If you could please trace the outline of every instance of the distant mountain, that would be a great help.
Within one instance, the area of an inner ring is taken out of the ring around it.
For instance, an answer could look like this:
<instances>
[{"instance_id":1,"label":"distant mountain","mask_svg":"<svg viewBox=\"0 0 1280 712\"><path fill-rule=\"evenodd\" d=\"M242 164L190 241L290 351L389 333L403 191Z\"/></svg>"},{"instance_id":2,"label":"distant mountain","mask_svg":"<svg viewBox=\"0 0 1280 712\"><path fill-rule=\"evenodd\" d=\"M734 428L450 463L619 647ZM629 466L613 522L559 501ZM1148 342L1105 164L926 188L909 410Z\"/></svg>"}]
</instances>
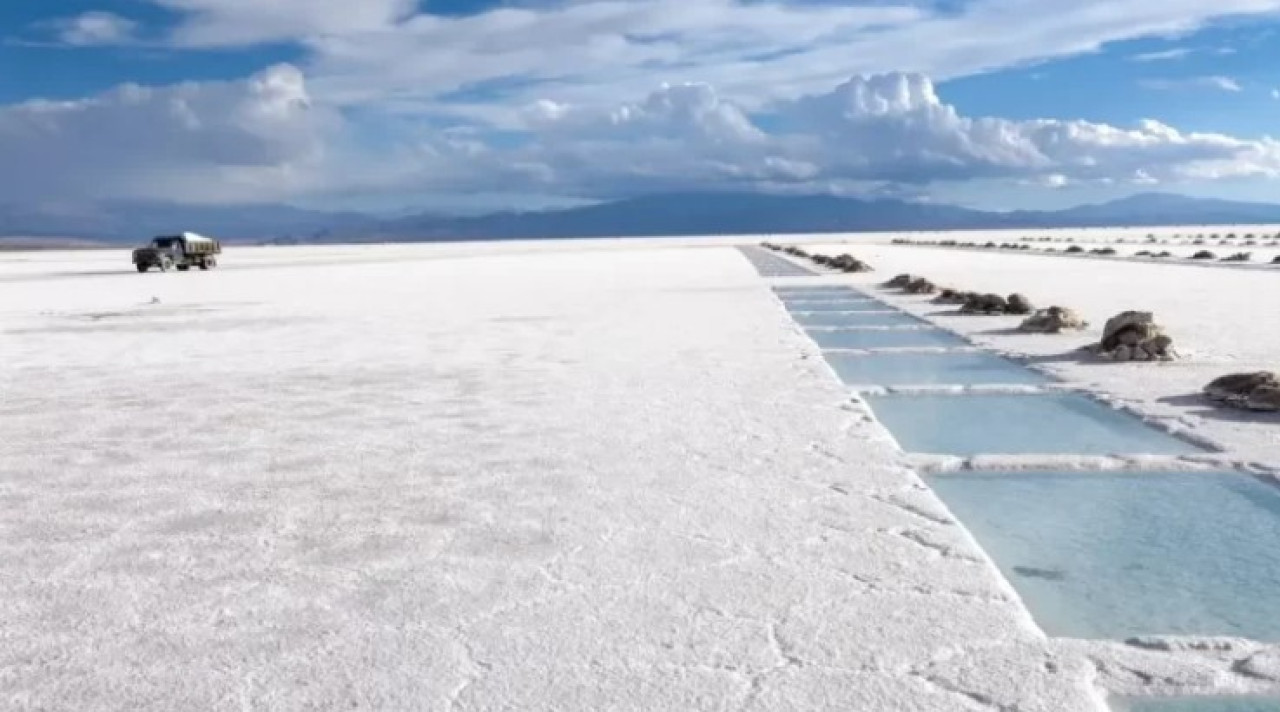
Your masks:
<instances>
[{"instance_id":1,"label":"distant mountain","mask_svg":"<svg viewBox=\"0 0 1280 712\"><path fill-rule=\"evenodd\" d=\"M986 212L946 205L892 200L869 200L829 196L783 196L746 193L653 195L579 208L533 213L504 213L472 218L447 218L425 215L361 226L355 232L332 231L326 239L407 241L616 236L756 234L973 229L1183 225L1188 224L1280 224L1280 205L1225 201L1154 193L1138 195L1106 203L1053 211Z\"/></svg>"},{"instance_id":2,"label":"distant mountain","mask_svg":"<svg viewBox=\"0 0 1280 712\"><path fill-rule=\"evenodd\" d=\"M652 195L579 208L529 213L503 213L471 218L443 218L425 215L385 222L363 236L375 239L493 239L616 236L708 235L729 234L826 232L929 229L938 225L975 226L991 219L987 214L958 207L887 200L869 201L828 196L788 196L730 193ZM359 233L334 232L334 239L360 237Z\"/></svg>"},{"instance_id":3,"label":"distant mountain","mask_svg":"<svg viewBox=\"0 0 1280 712\"><path fill-rule=\"evenodd\" d=\"M363 214L313 211L280 205L192 206L163 203L125 202L83 206L0 206L0 236L69 237L116 242L136 242L167 231L194 230L229 241L326 243L389 241L396 242L611 236L715 235L970 229L1185 225L1280 224L1280 205L1196 198L1160 193L1141 194L1114 201L1056 211L988 212L946 205L886 199L875 200L817 195L787 196L747 193L680 193L640 197L582 207L536 212L505 212L476 217L456 217L427 214L380 220Z\"/></svg>"},{"instance_id":4,"label":"distant mountain","mask_svg":"<svg viewBox=\"0 0 1280 712\"><path fill-rule=\"evenodd\" d=\"M113 201L87 204L0 204L0 236L46 237L70 237L117 242L143 242L154 235L189 230L204 233L229 241L259 241L265 238L293 238L309 241L324 230L352 230L364 225L376 225L374 218L357 213L311 211L284 205L230 205L210 206L141 201Z\"/></svg>"},{"instance_id":5,"label":"distant mountain","mask_svg":"<svg viewBox=\"0 0 1280 712\"><path fill-rule=\"evenodd\" d=\"M1273 224L1280 222L1280 205L1200 198L1163 193L1145 193L1101 204L1081 206L1059 211L1032 213L1012 213L1008 215L1016 219L1021 216L1040 221L1047 226L1060 225L1067 227L1086 226L1140 226L1185 225Z\"/></svg>"}]
</instances>

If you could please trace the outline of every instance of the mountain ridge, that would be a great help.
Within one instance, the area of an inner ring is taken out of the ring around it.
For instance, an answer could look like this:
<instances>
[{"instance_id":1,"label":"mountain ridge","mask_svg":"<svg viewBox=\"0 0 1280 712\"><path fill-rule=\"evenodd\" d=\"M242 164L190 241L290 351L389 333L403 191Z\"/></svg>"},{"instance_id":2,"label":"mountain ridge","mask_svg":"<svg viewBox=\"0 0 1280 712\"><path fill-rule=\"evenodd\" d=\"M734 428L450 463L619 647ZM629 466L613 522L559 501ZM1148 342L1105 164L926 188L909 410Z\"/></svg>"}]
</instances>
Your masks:
<instances>
[{"instance_id":1,"label":"mountain ridge","mask_svg":"<svg viewBox=\"0 0 1280 712\"><path fill-rule=\"evenodd\" d=\"M229 241L320 244L383 241L397 242L567 238L947 230L952 229L1032 229L1106 227L1150 227L1183 225L1280 224L1280 204L1189 197L1171 193L1142 193L1106 202L1056 210L985 211L946 204L819 195L779 195L733 192L652 194L580 207L526 212L509 211L465 217L423 213L393 218L380 218L359 213L309 210L283 205L194 206L136 201L51 209L0 205L0 235L30 238L72 237L120 244L143 241L151 235L187 229L216 236Z\"/></svg>"}]
</instances>

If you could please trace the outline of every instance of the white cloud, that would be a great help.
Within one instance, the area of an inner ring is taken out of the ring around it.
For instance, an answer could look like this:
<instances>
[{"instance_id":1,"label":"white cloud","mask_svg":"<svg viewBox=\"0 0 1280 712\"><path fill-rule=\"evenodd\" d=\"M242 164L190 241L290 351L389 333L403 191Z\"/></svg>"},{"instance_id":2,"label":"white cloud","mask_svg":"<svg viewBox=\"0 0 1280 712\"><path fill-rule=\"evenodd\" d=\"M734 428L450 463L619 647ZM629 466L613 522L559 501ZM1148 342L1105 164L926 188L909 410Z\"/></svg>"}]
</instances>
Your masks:
<instances>
[{"instance_id":1,"label":"white cloud","mask_svg":"<svg viewBox=\"0 0 1280 712\"><path fill-rule=\"evenodd\" d=\"M67 45L78 46L110 45L126 43L132 41L138 28L137 23L121 16L106 12L89 12L76 17L57 21L51 23L59 41Z\"/></svg>"},{"instance_id":2,"label":"white cloud","mask_svg":"<svg viewBox=\"0 0 1280 712\"><path fill-rule=\"evenodd\" d=\"M284 64L239 82L185 83L159 89L126 84L102 95L73 102L32 101L0 108L0 191L7 199L164 198L198 201L278 198L309 188L324 156L325 134L337 129L336 116L313 108L300 71Z\"/></svg>"},{"instance_id":3,"label":"white cloud","mask_svg":"<svg viewBox=\"0 0 1280 712\"><path fill-rule=\"evenodd\" d=\"M1186 133L1152 120L1128 129L1084 121L1042 120L1020 121L966 117L940 100L931 81L920 75L890 74L855 78L826 93L782 105L774 118L788 128L771 133L741 125L748 116L705 86L677 93L684 107L667 111L674 98L669 86L638 106L665 107L659 112L640 111L641 121L615 121L616 113L598 112L590 122L579 112L561 107L560 114L521 155L523 161L546 167L542 178L563 190L584 191L613 186L666 185L680 188L692 180L721 187L758 183L822 183L849 181L890 185L922 185L979 179L1004 179L1060 186L1079 181L1156 181L1280 175L1280 143L1268 139L1249 141L1222 135ZM707 122L707 115L736 117L724 126Z\"/></svg>"},{"instance_id":4,"label":"white cloud","mask_svg":"<svg viewBox=\"0 0 1280 712\"><path fill-rule=\"evenodd\" d=\"M1201 89L1215 90L1227 92L1239 92L1243 90L1238 82L1230 77L1220 76L1201 76L1195 77L1172 79L1149 79L1141 81L1141 85L1149 89L1167 91Z\"/></svg>"},{"instance_id":5,"label":"white cloud","mask_svg":"<svg viewBox=\"0 0 1280 712\"><path fill-rule=\"evenodd\" d=\"M217 47L242 46L270 42L295 41L310 37L337 35L357 35L392 27L398 21L412 14L419 4L414 0L147 0L154 4L182 14L183 20L173 32L170 39L175 45L193 47Z\"/></svg>"},{"instance_id":6,"label":"white cloud","mask_svg":"<svg viewBox=\"0 0 1280 712\"><path fill-rule=\"evenodd\" d=\"M12 199L79 199L140 197L205 202L274 200L332 195L494 192L589 197L688 189L758 189L810 192L841 190L926 194L931 186L975 180L1032 183L1054 188L1077 183L1162 182L1280 175L1280 143L1271 139L1246 140L1218 134L1187 133L1153 120L1125 128L1083 121L967 117L941 100L932 82L918 74L857 76L826 92L779 104L766 115L755 115L708 84L669 84L640 100L604 107L541 100L523 111L527 128L516 141L501 140L485 127L433 128L413 121L365 124L362 119L346 120L313 101L301 71L285 64L239 82L189 83L155 89L128 85L94 98L71 102L29 102L0 109L0 191Z\"/></svg>"},{"instance_id":7,"label":"white cloud","mask_svg":"<svg viewBox=\"0 0 1280 712\"><path fill-rule=\"evenodd\" d=\"M1270 93L1272 98L1276 100L1280 100L1280 89L1272 89Z\"/></svg>"},{"instance_id":8,"label":"white cloud","mask_svg":"<svg viewBox=\"0 0 1280 712\"><path fill-rule=\"evenodd\" d=\"M1189 55L1194 51L1190 48L1172 48L1174 49L1144 53L1131 56L1130 60L1138 62L1149 62L1166 61L1180 59Z\"/></svg>"},{"instance_id":9,"label":"white cloud","mask_svg":"<svg viewBox=\"0 0 1280 712\"><path fill-rule=\"evenodd\" d=\"M972 0L946 10L915 0L889 0L859 5L778 0L547 0L460 17L430 15L408 0L144 0L179 13L179 21L166 40L177 46L235 47L264 42L294 42L304 48L312 93L318 102L364 109L374 105L405 115L454 116L514 129L521 126L520 108L539 100L606 106L664 83L705 82L749 110L824 90L852 74L915 70L941 80L1095 51L1112 41L1188 33L1217 18L1269 13L1280 10L1280 0L1080 0L1066 4L1044 0Z\"/></svg>"}]
</instances>

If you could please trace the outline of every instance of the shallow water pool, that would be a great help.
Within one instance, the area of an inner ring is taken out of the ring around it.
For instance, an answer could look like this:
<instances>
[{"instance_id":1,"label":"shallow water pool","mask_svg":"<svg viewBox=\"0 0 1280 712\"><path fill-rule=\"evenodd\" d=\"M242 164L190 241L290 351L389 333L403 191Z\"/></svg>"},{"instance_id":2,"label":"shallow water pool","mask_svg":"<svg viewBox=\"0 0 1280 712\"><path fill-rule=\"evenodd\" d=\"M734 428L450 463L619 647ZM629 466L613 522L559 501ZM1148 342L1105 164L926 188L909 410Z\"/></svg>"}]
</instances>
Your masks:
<instances>
[{"instance_id":1,"label":"shallow water pool","mask_svg":"<svg viewBox=\"0 0 1280 712\"><path fill-rule=\"evenodd\" d=\"M801 301L783 300L784 307L791 312L805 312L809 313L855 311L899 311L883 303L867 299L841 299L839 300L815 301Z\"/></svg>"},{"instance_id":2,"label":"shallow water pool","mask_svg":"<svg viewBox=\"0 0 1280 712\"><path fill-rule=\"evenodd\" d=\"M741 246L738 251L748 260L761 276L768 277L816 276L817 272L799 265L760 247L748 246Z\"/></svg>"},{"instance_id":3,"label":"shallow water pool","mask_svg":"<svg viewBox=\"0 0 1280 712\"><path fill-rule=\"evenodd\" d=\"M895 348L948 348L963 347L971 345L956 334L944 330L929 328L886 330L862 329L825 329L815 328L806 330L807 335L822 349L872 349ZM906 314L886 314L882 315L866 315L855 324L858 326L919 326L923 323Z\"/></svg>"},{"instance_id":4,"label":"shallow water pool","mask_svg":"<svg viewBox=\"0 0 1280 712\"><path fill-rule=\"evenodd\" d=\"M1044 394L870 395L864 396L879 419L907 452L969 456L981 454L1070 454L1093 455L1131 454L1182 455L1199 453L1203 450L1145 423L1136 417L1077 394Z\"/></svg>"},{"instance_id":5,"label":"shallow water pool","mask_svg":"<svg viewBox=\"0 0 1280 712\"><path fill-rule=\"evenodd\" d=\"M842 381L851 385L872 385L891 386L914 385L988 385L993 384L1038 385L1050 382L1047 377L1002 357L982 352L873 354L861 355L833 352L828 352L823 355Z\"/></svg>"},{"instance_id":6,"label":"shallow water pool","mask_svg":"<svg viewBox=\"0 0 1280 712\"><path fill-rule=\"evenodd\" d=\"M849 295L849 293L862 294L846 284L782 284L782 286L774 287L773 291L781 295L792 297L809 296L809 298L825 298L832 295Z\"/></svg>"},{"instance_id":7,"label":"shallow water pool","mask_svg":"<svg viewBox=\"0 0 1280 712\"><path fill-rule=\"evenodd\" d=\"M879 326L911 326L926 327L930 324L906 313L887 310L882 307L878 309L870 309L859 312L824 312L810 313L806 312L792 313L793 319L803 327L825 327L829 328Z\"/></svg>"},{"instance_id":8,"label":"shallow water pool","mask_svg":"<svg viewBox=\"0 0 1280 712\"><path fill-rule=\"evenodd\" d=\"M1120 639L1141 634L1238 636L1265 641L1280 641L1280 531L1280 488L1235 472L1088 473L1039 471L1018 473L958 473L931 477L931 486L1002 570L1046 633L1055 636ZM1239 702L1203 697L1170 707L1133 707L1139 710L1251 710L1255 707L1211 706Z\"/></svg>"}]
</instances>

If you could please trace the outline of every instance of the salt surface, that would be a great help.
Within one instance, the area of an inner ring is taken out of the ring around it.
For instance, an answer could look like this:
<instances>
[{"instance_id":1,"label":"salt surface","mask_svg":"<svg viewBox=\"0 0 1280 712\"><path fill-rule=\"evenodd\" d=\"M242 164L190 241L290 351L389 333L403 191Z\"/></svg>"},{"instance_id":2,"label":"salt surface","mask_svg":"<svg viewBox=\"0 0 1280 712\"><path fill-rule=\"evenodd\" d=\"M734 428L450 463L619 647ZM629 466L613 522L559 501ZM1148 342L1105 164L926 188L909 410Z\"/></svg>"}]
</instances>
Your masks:
<instances>
[{"instance_id":1,"label":"salt surface","mask_svg":"<svg viewBox=\"0 0 1280 712\"><path fill-rule=\"evenodd\" d=\"M907 470L881 427L856 405L734 245L739 238L228 249L223 268L207 273L135 275L124 251L0 256L0 390L0 608L0 696L11 709L297 709L576 710L1015 709L1045 712L1102 712L1100 687L1127 692L1260 691L1266 680L1236 672L1260 647L1238 642L1229 654L1188 647L1136 655L1125 645L1044 639L1010 588L932 494ZM836 288L871 278L825 275L794 281ZM917 259L909 247L877 266Z\"/></svg>"},{"instance_id":2,"label":"salt surface","mask_svg":"<svg viewBox=\"0 0 1280 712\"><path fill-rule=\"evenodd\" d=\"M1280 712L1280 698L1250 697L1238 698L1214 697L1189 697L1166 699L1128 700L1117 700L1113 706L1114 712Z\"/></svg>"}]
</instances>

